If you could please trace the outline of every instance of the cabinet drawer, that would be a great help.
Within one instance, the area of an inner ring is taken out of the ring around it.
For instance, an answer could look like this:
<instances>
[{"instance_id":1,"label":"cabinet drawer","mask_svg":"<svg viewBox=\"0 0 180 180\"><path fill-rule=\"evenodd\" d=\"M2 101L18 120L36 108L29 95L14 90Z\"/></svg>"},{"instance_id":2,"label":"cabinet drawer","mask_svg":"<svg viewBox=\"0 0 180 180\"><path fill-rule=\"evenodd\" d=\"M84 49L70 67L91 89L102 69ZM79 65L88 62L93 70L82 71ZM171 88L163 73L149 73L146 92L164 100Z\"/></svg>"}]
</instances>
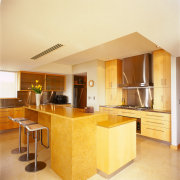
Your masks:
<instances>
[{"instance_id":1,"label":"cabinet drawer","mask_svg":"<svg viewBox=\"0 0 180 180\"><path fill-rule=\"evenodd\" d=\"M118 115L120 115L130 117L138 117L138 112L134 110L128 110L122 109L121 112L122 113Z\"/></svg>"},{"instance_id":2,"label":"cabinet drawer","mask_svg":"<svg viewBox=\"0 0 180 180\"><path fill-rule=\"evenodd\" d=\"M164 113L150 112L143 112L142 115L143 118L154 119L158 119L166 121L170 121L171 115L169 114Z\"/></svg>"},{"instance_id":3,"label":"cabinet drawer","mask_svg":"<svg viewBox=\"0 0 180 180\"><path fill-rule=\"evenodd\" d=\"M2 117L4 116L0 117L0 123L4 123L11 122L11 120L6 116Z\"/></svg>"},{"instance_id":4,"label":"cabinet drawer","mask_svg":"<svg viewBox=\"0 0 180 180\"><path fill-rule=\"evenodd\" d=\"M0 123L0 130L5 130L9 129L18 128L18 126L19 128L18 123L14 123L14 122L9 121L7 122Z\"/></svg>"},{"instance_id":5,"label":"cabinet drawer","mask_svg":"<svg viewBox=\"0 0 180 180\"><path fill-rule=\"evenodd\" d=\"M142 124L141 127L141 134L145 136L161 140L170 142L170 129L163 128L154 126L150 126L145 124Z\"/></svg>"},{"instance_id":6,"label":"cabinet drawer","mask_svg":"<svg viewBox=\"0 0 180 180\"><path fill-rule=\"evenodd\" d=\"M150 126L155 126L160 127L164 128L162 127L166 128L170 128L170 121L168 121L157 119L146 118L142 118L141 121L141 123L146 124Z\"/></svg>"}]
</instances>

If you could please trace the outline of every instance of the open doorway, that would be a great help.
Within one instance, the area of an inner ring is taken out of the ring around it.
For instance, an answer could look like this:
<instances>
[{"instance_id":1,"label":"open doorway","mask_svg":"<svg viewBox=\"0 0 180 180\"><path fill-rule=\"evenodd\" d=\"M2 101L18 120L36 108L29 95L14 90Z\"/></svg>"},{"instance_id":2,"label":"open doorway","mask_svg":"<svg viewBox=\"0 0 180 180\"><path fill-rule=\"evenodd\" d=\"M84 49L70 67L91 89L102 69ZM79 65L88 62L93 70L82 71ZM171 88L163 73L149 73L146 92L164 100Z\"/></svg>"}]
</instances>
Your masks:
<instances>
[{"instance_id":1,"label":"open doorway","mask_svg":"<svg viewBox=\"0 0 180 180\"><path fill-rule=\"evenodd\" d=\"M73 107L78 108L83 108L87 106L87 73L83 73L79 74L75 74L74 77L74 83L73 87L74 85L73 92Z\"/></svg>"}]
</instances>

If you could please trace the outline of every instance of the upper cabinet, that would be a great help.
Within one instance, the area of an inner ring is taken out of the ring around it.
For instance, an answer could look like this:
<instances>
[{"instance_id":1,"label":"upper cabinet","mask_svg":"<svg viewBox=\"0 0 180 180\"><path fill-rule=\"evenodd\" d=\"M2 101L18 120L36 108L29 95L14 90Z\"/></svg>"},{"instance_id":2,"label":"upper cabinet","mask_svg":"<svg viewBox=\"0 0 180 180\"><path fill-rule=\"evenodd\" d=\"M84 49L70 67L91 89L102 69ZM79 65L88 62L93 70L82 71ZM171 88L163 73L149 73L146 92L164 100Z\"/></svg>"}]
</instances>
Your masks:
<instances>
[{"instance_id":1,"label":"upper cabinet","mask_svg":"<svg viewBox=\"0 0 180 180\"><path fill-rule=\"evenodd\" d=\"M46 89L45 88L44 85L45 85L44 81L45 83L45 74L40 74L29 72L20 72L20 90L31 90L32 83L33 84L35 84L36 79L37 80L40 82L38 83L42 85L42 90Z\"/></svg>"},{"instance_id":2,"label":"upper cabinet","mask_svg":"<svg viewBox=\"0 0 180 180\"><path fill-rule=\"evenodd\" d=\"M154 73L153 71L154 79L154 87L170 87L171 85L171 55L167 52L163 50L158 50L153 52L153 67Z\"/></svg>"},{"instance_id":3,"label":"upper cabinet","mask_svg":"<svg viewBox=\"0 0 180 180\"><path fill-rule=\"evenodd\" d=\"M46 75L46 90L50 90L59 91L57 90L64 91L65 89L65 77L60 75L56 76L58 75Z\"/></svg>"},{"instance_id":4,"label":"upper cabinet","mask_svg":"<svg viewBox=\"0 0 180 180\"><path fill-rule=\"evenodd\" d=\"M111 61L106 61L106 65L105 63L106 69L106 88L117 88L120 83L121 85L122 81L122 61L120 60L109 60Z\"/></svg>"},{"instance_id":5,"label":"upper cabinet","mask_svg":"<svg viewBox=\"0 0 180 180\"><path fill-rule=\"evenodd\" d=\"M64 91L65 89L65 76L63 75L46 74L44 73L26 72L19 72L19 89L22 90L31 90L32 84L35 84L36 80L40 81L37 83L40 84L42 85L42 90L49 91Z\"/></svg>"}]
</instances>

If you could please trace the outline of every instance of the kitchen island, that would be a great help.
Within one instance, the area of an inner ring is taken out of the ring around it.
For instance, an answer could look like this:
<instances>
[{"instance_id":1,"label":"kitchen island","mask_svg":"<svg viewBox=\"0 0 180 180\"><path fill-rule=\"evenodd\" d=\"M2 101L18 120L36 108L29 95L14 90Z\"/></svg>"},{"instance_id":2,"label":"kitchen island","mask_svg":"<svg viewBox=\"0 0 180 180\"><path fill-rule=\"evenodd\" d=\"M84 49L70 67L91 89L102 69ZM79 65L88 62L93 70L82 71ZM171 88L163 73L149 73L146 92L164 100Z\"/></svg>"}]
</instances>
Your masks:
<instances>
[{"instance_id":1,"label":"kitchen island","mask_svg":"<svg viewBox=\"0 0 180 180\"><path fill-rule=\"evenodd\" d=\"M83 180L87 179L97 173L96 156L96 123L103 121L108 119L107 114L97 112L95 113L85 113L83 109L80 109L68 107L64 107L50 104L51 105L42 105L38 107L32 106L25 107L25 117L29 119L37 122L44 125L50 129L50 137L51 159L51 168L64 180L79 180L79 179ZM43 132L43 143L46 144L46 132ZM23 134L24 143L26 140L26 136L27 135Z\"/></svg>"}]
</instances>

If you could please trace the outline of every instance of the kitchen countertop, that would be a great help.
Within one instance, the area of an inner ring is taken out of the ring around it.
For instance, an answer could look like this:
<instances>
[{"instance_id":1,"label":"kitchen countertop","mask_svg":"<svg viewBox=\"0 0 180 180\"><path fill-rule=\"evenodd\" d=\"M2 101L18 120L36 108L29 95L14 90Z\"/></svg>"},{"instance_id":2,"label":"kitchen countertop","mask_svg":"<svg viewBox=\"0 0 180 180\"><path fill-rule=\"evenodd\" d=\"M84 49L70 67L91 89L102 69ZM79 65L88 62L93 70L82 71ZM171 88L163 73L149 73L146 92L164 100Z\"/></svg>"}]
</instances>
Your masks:
<instances>
[{"instance_id":1,"label":"kitchen countertop","mask_svg":"<svg viewBox=\"0 0 180 180\"><path fill-rule=\"evenodd\" d=\"M121 109L133 110L140 111L151 112L164 113L171 114L171 111L164 110L154 109L146 109L140 110L142 109L130 108L129 109L127 108L119 107L111 105L100 105L100 107L114 108Z\"/></svg>"},{"instance_id":2,"label":"kitchen countertop","mask_svg":"<svg viewBox=\"0 0 180 180\"><path fill-rule=\"evenodd\" d=\"M98 114L103 114L99 112L90 113L86 113L85 114L84 109L83 109L68 107L61 106L52 104L47 104L49 105L40 105L39 107L34 105L26 106L24 107L31 110L35 110L36 111L41 112L52 115L52 114L54 115L66 117L71 118L77 118L81 117L90 116Z\"/></svg>"},{"instance_id":3,"label":"kitchen countertop","mask_svg":"<svg viewBox=\"0 0 180 180\"><path fill-rule=\"evenodd\" d=\"M109 115L108 120L100 122L97 123L98 126L101 126L107 128L111 128L122 125L128 123L135 121L136 121L137 118L126 117L122 116L113 115Z\"/></svg>"}]
</instances>

